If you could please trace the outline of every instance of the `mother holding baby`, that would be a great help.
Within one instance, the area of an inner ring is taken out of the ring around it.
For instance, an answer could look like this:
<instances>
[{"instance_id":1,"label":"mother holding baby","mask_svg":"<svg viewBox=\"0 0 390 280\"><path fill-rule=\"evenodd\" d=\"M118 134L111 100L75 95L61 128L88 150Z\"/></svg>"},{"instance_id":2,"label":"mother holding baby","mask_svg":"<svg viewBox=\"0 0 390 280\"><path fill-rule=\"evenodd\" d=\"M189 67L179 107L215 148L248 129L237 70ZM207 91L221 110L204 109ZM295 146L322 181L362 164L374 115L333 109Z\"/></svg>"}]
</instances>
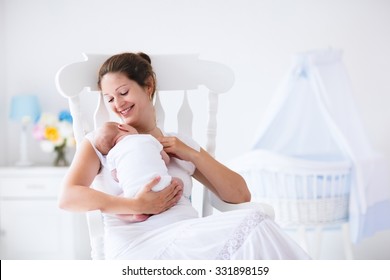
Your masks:
<instances>
[{"instance_id":1,"label":"mother holding baby","mask_svg":"<svg viewBox=\"0 0 390 280\"><path fill-rule=\"evenodd\" d=\"M151 189L159 183L160 177L154 178L132 197L123 197L118 182L113 179L106 165L105 156L97 150L94 144L94 132L86 135L76 154L64 180L59 203L61 208L72 211L82 212L99 209L103 214L105 222L105 258L111 259L308 259L307 254L293 241L260 209L239 210L216 214L203 218L199 218L189 199L192 189L192 176L220 198L228 203L240 203L250 201L251 195L242 177L213 158L192 139L182 135L165 132L157 126L155 112L152 100L156 90L156 79L149 56L143 53L123 53L111 57L100 67L98 83L105 100L109 107L124 123L132 126L141 134L149 134L158 140L170 158L167 168L170 175L181 179L182 183L174 178L166 189L156 192ZM118 217L123 214L151 215L147 220L136 223L129 223ZM101 191L89 187L96 178L101 186Z\"/></svg>"}]
</instances>

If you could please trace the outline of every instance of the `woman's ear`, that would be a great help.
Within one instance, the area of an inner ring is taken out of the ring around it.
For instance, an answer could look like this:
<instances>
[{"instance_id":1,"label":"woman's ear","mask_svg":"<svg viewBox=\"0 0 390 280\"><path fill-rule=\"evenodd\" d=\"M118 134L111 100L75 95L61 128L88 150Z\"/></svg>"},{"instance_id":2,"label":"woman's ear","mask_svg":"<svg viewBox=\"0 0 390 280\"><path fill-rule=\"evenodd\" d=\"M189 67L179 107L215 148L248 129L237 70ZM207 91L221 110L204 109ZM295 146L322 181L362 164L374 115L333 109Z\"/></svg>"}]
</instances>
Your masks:
<instances>
[{"instance_id":1,"label":"woman's ear","mask_svg":"<svg viewBox=\"0 0 390 280\"><path fill-rule=\"evenodd\" d=\"M154 83L154 79L150 76L146 79L145 85L146 84L145 88L146 88L148 94L151 101L154 91L155 87Z\"/></svg>"}]
</instances>

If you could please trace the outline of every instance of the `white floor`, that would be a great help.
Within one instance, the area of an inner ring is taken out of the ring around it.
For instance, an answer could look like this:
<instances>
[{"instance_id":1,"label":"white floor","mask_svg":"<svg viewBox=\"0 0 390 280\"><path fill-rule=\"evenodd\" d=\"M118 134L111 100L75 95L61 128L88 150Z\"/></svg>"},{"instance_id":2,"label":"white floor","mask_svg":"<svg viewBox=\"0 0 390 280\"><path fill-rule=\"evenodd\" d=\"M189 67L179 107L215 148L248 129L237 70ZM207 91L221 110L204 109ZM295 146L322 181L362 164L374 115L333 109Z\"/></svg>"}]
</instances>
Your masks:
<instances>
[{"instance_id":1,"label":"white floor","mask_svg":"<svg viewBox=\"0 0 390 280\"><path fill-rule=\"evenodd\" d=\"M379 232L373 236L364 240L358 244L352 245L353 258L361 260L390 260L390 230ZM326 260L341 260L346 259L342 235L341 228L337 228L323 231L321 242L320 254L319 259ZM199 212L202 197L200 185L194 184L194 188L192 200L193 204ZM311 231L307 233L309 246L308 251L312 251L314 243L314 232ZM299 238L297 232L295 231L288 230L287 233L299 243Z\"/></svg>"},{"instance_id":2,"label":"white floor","mask_svg":"<svg viewBox=\"0 0 390 280\"><path fill-rule=\"evenodd\" d=\"M352 244L353 259L366 260L390 260L390 231L382 231L369 238L364 240L358 244ZM326 260L342 260L347 258L344 250L344 241L342 237L341 228L336 228L334 229L326 230L322 233L320 250L319 259ZM315 235L314 231L309 231L307 234L307 240L309 245L308 252L314 256L315 246ZM298 242L300 241L297 231L287 230L288 234Z\"/></svg>"}]
</instances>

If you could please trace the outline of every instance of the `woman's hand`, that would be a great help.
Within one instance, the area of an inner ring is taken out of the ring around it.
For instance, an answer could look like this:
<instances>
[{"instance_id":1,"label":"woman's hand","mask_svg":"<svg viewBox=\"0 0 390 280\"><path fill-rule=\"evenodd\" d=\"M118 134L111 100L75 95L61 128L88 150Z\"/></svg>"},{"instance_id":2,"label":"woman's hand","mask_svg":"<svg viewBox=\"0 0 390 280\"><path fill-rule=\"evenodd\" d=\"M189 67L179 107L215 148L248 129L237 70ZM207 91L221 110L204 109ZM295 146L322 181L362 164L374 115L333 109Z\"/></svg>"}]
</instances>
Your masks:
<instances>
[{"instance_id":1,"label":"woman's hand","mask_svg":"<svg viewBox=\"0 0 390 280\"><path fill-rule=\"evenodd\" d=\"M170 185L161 191L155 192L151 189L156 185L157 185L161 178L157 177L144 187L136 194L134 198L137 202L138 207L137 212L141 214L158 214L167 210L173 206L178 202L181 197L183 193L183 183L177 178L173 178Z\"/></svg>"},{"instance_id":2,"label":"woman's hand","mask_svg":"<svg viewBox=\"0 0 390 280\"><path fill-rule=\"evenodd\" d=\"M193 149L185 144L179 139L177 137L171 136L173 137L159 137L158 140L163 146L164 151L169 155L185 161L192 161L192 155L197 152L197 151Z\"/></svg>"}]
</instances>

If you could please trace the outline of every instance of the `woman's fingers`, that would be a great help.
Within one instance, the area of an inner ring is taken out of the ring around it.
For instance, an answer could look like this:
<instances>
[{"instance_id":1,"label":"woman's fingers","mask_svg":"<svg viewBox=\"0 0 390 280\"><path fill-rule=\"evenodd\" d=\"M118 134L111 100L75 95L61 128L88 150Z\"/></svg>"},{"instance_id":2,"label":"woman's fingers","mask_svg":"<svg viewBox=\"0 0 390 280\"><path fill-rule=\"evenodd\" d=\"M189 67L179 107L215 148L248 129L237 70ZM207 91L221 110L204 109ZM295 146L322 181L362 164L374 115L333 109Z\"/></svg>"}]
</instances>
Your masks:
<instances>
[{"instance_id":1,"label":"woman's fingers","mask_svg":"<svg viewBox=\"0 0 390 280\"><path fill-rule=\"evenodd\" d=\"M144 210L140 213L149 214L157 214L167 210L173 206L178 202L182 195L183 191L183 187L181 181L177 179L173 179L170 185L166 188L158 192L155 192L151 189L160 181L161 177L157 176L141 190L136 195L140 201L141 206Z\"/></svg>"},{"instance_id":2,"label":"woman's fingers","mask_svg":"<svg viewBox=\"0 0 390 280\"><path fill-rule=\"evenodd\" d=\"M181 140L176 137L160 137L158 139L162 145L164 149L165 152L171 156L177 157L177 158L185 160L184 156L185 157L188 150L188 148Z\"/></svg>"},{"instance_id":3,"label":"woman's fingers","mask_svg":"<svg viewBox=\"0 0 390 280\"><path fill-rule=\"evenodd\" d=\"M175 205L177 204L181 197L183 193L183 189L181 188L176 188L177 191L173 197L170 201L171 202L169 206L169 208L170 208Z\"/></svg>"},{"instance_id":4,"label":"woman's fingers","mask_svg":"<svg viewBox=\"0 0 390 280\"><path fill-rule=\"evenodd\" d=\"M179 142L178 138L174 137L161 137L157 139L159 140L159 141L163 146L165 148L167 148L177 146L177 145Z\"/></svg>"},{"instance_id":5,"label":"woman's fingers","mask_svg":"<svg viewBox=\"0 0 390 280\"><path fill-rule=\"evenodd\" d=\"M179 196L179 199L183 191L183 186L179 184L177 180L174 179L169 186L165 189L161 191L165 197L165 201L169 204L172 200L177 202L177 196Z\"/></svg>"},{"instance_id":6,"label":"woman's fingers","mask_svg":"<svg viewBox=\"0 0 390 280\"><path fill-rule=\"evenodd\" d=\"M174 191L173 191L168 199L168 201L172 202L172 203L176 204L180 198L183 192L183 187L180 185L179 184L175 184Z\"/></svg>"},{"instance_id":7,"label":"woman's fingers","mask_svg":"<svg viewBox=\"0 0 390 280\"><path fill-rule=\"evenodd\" d=\"M153 187L157 185L161 179L161 177L159 176L157 176L153 178L152 181L147 184L144 189L146 191L151 191Z\"/></svg>"},{"instance_id":8,"label":"woman's fingers","mask_svg":"<svg viewBox=\"0 0 390 280\"><path fill-rule=\"evenodd\" d=\"M162 203L162 207L161 212L165 211L177 204L177 203L180 199L183 193L183 185L179 184L177 180L173 180L169 186L160 192L161 194Z\"/></svg>"}]
</instances>

